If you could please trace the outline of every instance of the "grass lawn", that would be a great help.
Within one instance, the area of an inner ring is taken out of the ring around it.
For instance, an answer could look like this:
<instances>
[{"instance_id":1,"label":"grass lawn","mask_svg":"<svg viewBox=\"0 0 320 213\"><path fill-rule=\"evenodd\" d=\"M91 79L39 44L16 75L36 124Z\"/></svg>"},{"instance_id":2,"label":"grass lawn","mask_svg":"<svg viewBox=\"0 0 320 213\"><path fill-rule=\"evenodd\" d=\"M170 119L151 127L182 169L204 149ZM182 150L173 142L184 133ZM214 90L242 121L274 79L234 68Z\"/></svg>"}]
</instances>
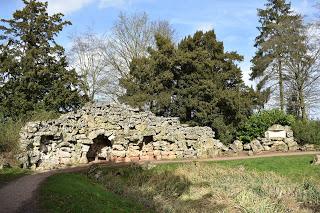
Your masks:
<instances>
[{"instance_id":1,"label":"grass lawn","mask_svg":"<svg viewBox=\"0 0 320 213\"><path fill-rule=\"evenodd\" d=\"M46 182L40 187L40 207L45 212L90 212L94 213L105 212L148 212L143 207L143 206L128 200L110 192L108 192L99 184L92 183L85 175L79 174L58 174L48 178Z\"/></svg>"},{"instance_id":2,"label":"grass lawn","mask_svg":"<svg viewBox=\"0 0 320 213\"><path fill-rule=\"evenodd\" d=\"M172 212L251 212L276 213L294 212L298 213L309 212L319 212L320 206L320 166L310 165L314 156L291 156L289 157L277 157L230 161L190 163L174 163L158 165L154 168L148 170L138 166L112 167L95 166L88 170L88 177L82 174L61 174L50 177L42 186L40 192L40 203L45 212Z\"/></svg>"},{"instance_id":3,"label":"grass lawn","mask_svg":"<svg viewBox=\"0 0 320 213\"><path fill-rule=\"evenodd\" d=\"M320 185L320 166L316 166L311 164L313 160L314 156L312 155L308 155L304 156L299 156L277 157L260 158L254 159L239 160L229 161L211 162L208 164L217 164L233 168L237 167L242 166L249 170L265 172L274 172L280 175L285 176L295 181L301 182L305 180L312 180L317 181Z\"/></svg>"},{"instance_id":4,"label":"grass lawn","mask_svg":"<svg viewBox=\"0 0 320 213\"><path fill-rule=\"evenodd\" d=\"M1 186L15 179L28 174L31 174L31 171L29 170L17 168L5 168L0 170L0 186Z\"/></svg>"},{"instance_id":5,"label":"grass lawn","mask_svg":"<svg viewBox=\"0 0 320 213\"><path fill-rule=\"evenodd\" d=\"M310 164L314 156L291 156L289 157L282 157L262 158L232 161L187 163L174 163L159 165L152 169L146 170L136 166L119 168L110 168L98 167L93 170L90 176L93 181L103 184L105 188L118 194L136 200L137 202L161 212L258 212L269 213L278 212L294 212L298 213L307 212L319 212L320 206L320 166L314 166ZM98 172L102 173L103 178L95 179L94 175Z\"/></svg>"}]
</instances>

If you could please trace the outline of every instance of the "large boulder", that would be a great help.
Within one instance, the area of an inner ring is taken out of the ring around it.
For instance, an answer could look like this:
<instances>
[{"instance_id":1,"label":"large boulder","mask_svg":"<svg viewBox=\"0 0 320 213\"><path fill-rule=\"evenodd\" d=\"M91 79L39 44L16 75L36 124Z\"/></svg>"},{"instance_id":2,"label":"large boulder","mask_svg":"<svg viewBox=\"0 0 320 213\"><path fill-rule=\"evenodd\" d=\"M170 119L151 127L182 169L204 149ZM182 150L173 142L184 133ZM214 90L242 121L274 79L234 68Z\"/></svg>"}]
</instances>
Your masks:
<instances>
[{"instance_id":1,"label":"large boulder","mask_svg":"<svg viewBox=\"0 0 320 213\"><path fill-rule=\"evenodd\" d=\"M286 143L282 141L275 141L275 143L271 146L271 150L276 151L281 151L285 152L288 151L288 147Z\"/></svg>"},{"instance_id":2,"label":"large boulder","mask_svg":"<svg viewBox=\"0 0 320 213\"><path fill-rule=\"evenodd\" d=\"M256 140L251 141L250 145L252 150L254 154L262 152L264 149L265 148L261 145L260 141L255 139Z\"/></svg>"},{"instance_id":3,"label":"large boulder","mask_svg":"<svg viewBox=\"0 0 320 213\"><path fill-rule=\"evenodd\" d=\"M231 145L230 143L230 147L234 152L238 153L236 152L239 152L243 151L243 145L241 141L237 140L235 140Z\"/></svg>"},{"instance_id":4,"label":"large boulder","mask_svg":"<svg viewBox=\"0 0 320 213\"><path fill-rule=\"evenodd\" d=\"M294 139L292 136L291 138L287 138L283 141L287 144L288 148L288 150L291 151L297 151L299 149L299 145L298 144Z\"/></svg>"},{"instance_id":5,"label":"large boulder","mask_svg":"<svg viewBox=\"0 0 320 213\"><path fill-rule=\"evenodd\" d=\"M315 156L313 162L314 165L320 165L320 154L319 154Z\"/></svg>"},{"instance_id":6,"label":"large boulder","mask_svg":"<svg viewBox=\"0 0 320 213\"><path fill-rule=\"evenodd\" d=\"M243 146L243 150L249 151L250 149L251 151L251 147L250 143L245 144Z\"/></svg>"}]
</instances>

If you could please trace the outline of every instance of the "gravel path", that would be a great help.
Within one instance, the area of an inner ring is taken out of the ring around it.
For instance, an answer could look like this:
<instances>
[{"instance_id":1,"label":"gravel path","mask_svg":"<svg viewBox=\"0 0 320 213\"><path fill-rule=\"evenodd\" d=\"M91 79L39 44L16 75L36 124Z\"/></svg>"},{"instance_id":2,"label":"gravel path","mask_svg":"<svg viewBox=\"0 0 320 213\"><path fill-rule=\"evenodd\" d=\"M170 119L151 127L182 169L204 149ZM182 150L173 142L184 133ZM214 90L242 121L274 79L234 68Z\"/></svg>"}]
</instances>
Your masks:
<instances>
[{"instance_id":1,"label":"gravel path","mask_svg":"<svg viewBox=\"0 0 320 213\"><path fill-rule=\"evenodd\" d=\"M90 165L86 165L86 166L57 170L25 176L18 179L9 183L1 188L0 189L0 213L14 213L18 212L29 213L37 212L36 203L35 203L37 191L41 183L48 177L54 174L65 172L77 172L86 170ZM200 162L213 161L236 160L268 157L283 156L308 155L320 154L319 152L293 152L291 153L270 153L261 155L251 156L222 157L209 159L180 160L156 161L152 163L159 164L169 163L176 162L183 162L202 161Z\"/></svg>"}]
</instances>

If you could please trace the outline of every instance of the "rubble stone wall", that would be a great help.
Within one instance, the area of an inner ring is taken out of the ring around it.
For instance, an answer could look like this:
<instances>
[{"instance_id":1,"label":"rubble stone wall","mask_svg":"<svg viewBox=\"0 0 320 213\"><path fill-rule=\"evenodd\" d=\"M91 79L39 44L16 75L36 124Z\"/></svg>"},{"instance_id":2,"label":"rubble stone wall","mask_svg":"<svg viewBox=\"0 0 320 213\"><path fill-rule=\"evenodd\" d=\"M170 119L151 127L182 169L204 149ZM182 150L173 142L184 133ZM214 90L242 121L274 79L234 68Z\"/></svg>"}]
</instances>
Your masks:
<instances>
[{"instance_id":1,"label":"rubble stone wall","mask_svg":"<svg viewBox=\"0 0 320 213\"><path fill-rule=\"evenodd\" d=\"M191 127L180 123L178 118L172 118L158 117L150 112L141 112L126 105L116 105L118 104L106 105L90 104L77 111L68 113L55 120L36 122L29 122L22 130L20 134L21 148L23 151L19 158L24 167L35 169L51 169L66 166L72 164L83 164L92 161L97 161L108 160L118 162L128 162L142 160L152 160L184 158L203 158L212 157L220 154L223 144L214 139L214 133L210 127Z\"/></svg>"},{"instance_id":2,"label":"rubble stone wall","mask_svg":"<svg viewBox=\"0 0 320 213\"><path fill-rule=\"evenodd\" d=\"M267 152L307 151L315 150L314 145L299 146L295 140L291 128L278 125L271 126L263 138L258 138L245 144L238 140L227 146L214 138L215 134L210 127L192 127L180 123L178 118L157 117L153 113L140 111L125 105L115 104L109 105L89 104L79 110L62 115L60 118L48 121L30 122L21 130L20 141L22 153L18 157L24 168L39 169L38 170L60 168L70 165L85 164L92 161L132 162L164 159L168 160L177 159L208 158L218 156L230 156L244 154L254 155Z\"/></svg>"}]
</instances>

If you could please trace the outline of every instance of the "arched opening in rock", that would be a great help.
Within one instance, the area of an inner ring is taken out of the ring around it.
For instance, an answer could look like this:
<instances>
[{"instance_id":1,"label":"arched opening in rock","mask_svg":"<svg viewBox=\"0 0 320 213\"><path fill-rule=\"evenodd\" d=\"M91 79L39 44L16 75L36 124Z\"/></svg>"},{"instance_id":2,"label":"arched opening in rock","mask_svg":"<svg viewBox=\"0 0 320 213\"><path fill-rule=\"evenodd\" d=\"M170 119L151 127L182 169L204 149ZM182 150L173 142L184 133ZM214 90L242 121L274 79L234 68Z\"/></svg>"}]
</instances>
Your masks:
<instances>
[{"instance_id":1,"label":"arched opening in rock","mask_svg":"<svg viewBox=\"0 0 320 213\"><path fill-rule=\"evenodd\" d=\"M90 147L86 155L88 162L96 161L101 160L109 160L112 147L112 145L111 141L107 137L103 135L100 135L93 139L93 143Z\"/></svg>"},{"instance_id":2,"label":"arched opening in rock","mask_svg":"<svg viewBox=\"0 0 320 213\"><path fill-rule=\"evenodd\" d=\"M40 139L40 144L39 151L45 154L49 153L48 152L48 148L47 145L51 143L52 143L53 139L54 141L54 136L52 135L42 135Z\"/></svg>"},{"instance_id":3,"label":"arched opening in rock","mask_svg":"<svg viewBox=\"0 0 320 213\"><path fill-rule=\"evenodd\" d=\"M150 143L153 142L153 136L152 135L150 136L144 136L143 138L143 142L145 145Z\"/></svg>"}]
</instances>

